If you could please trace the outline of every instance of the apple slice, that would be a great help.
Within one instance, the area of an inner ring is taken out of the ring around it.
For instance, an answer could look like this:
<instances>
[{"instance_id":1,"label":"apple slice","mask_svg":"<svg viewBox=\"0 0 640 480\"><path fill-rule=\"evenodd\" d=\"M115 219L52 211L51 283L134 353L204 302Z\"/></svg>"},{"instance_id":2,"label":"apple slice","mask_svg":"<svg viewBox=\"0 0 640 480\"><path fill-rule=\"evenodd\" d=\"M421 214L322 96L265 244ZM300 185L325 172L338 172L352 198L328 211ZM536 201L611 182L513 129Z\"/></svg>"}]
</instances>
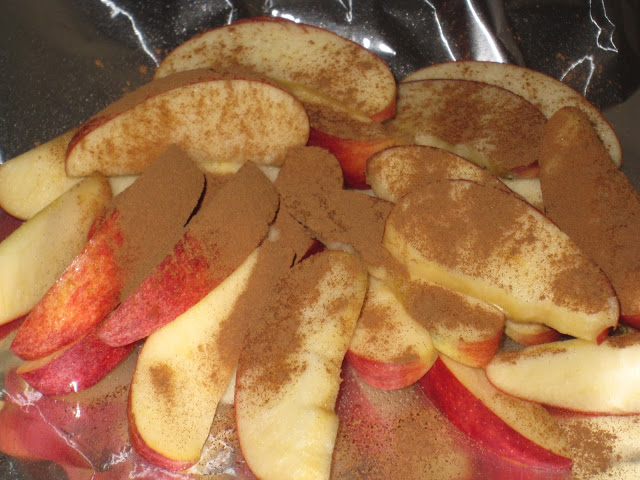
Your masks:
<instances>
[{"instance_id":1,"label":"apple slice","mask_svg":"<svg viewBox=\"0 0 640 480\"><path fill-rule=\"evenodd\" d=\"M235 404L237 429L242 453L251 471L261 480L294 478L298 479L329 478L332 454L338 425L334 407L340 383L340 367L352 336L366 292L367 276L363 265L353 256L344 252L326 251L314 255L296 265L274 290L269 307L260 322L251 328L242 349L237 371Z\"/></svg>"},{"instance_id":2,"label":"apple slice","mask_svg":"<svg viewBox=\"0 0 640 480\"><path fill-rule=\"evenodd\" d=\"M390 147L375 154L367 161L366 174L367 181L376 195L381 198L395 203L408 193L427 183L442 179L462 179L490 185L500 188L504 188L503 184L493 175L484 169L465 159L449 151L434 147L416 145Z\"/></svg>"},{"instance_id":3,"label":"apple slice","mask_svg":"<svg viewBox=\"0 0 640 480\"><path fill-rule=\"evenodd\" d=\"M640 235L640 196L626 176L613 165L605 148L587 117L579 108L565 107L552 116L545 128L540 145L540 179L546 214L565 231L582 250L594 260L610 279L619 298L623 320L628 317L632 325L640 326L640 247L637 240Z\"/></svg>"},{"instance_id":4,"label":"apple slice","mask_svg":"<svg viewBox=\"0 0 640 480\"><path fill-rule=\"evenodd\" d=\"M415 143L443 148L459 155L485 168L500 177L530 175L529 169L534 169L537 161L537 146L546 119L536 107L521 97L505 89L483 83L463 80L440 80L435 79L401 83L398 88L398 100L396 117L388 123L390 127L415 134Z\"/></svg>"},{"instance_id":5,"label":"apple slice","mask_svg":"<svg viewBox=\"0 0 640 480\"><path fill-rule=\"evenodd\" d=\"M395 103L396 85L393 75L388 66L377 56L360 45L325 29L279 18L257 17L207 31L181 44L164 59L156 72L155 77L159 78L175 72L205 67L224 71L239 66L264 74L276 80L295 82L324 93L328 96L336 99L354 110L359 111L377 121L381 121L393 116Z\"/></svg>"},{"instance_id":6,"label":"apple slice","mask_svg":"<svg viewBox=\"0 0 640 480\"><path fill-rule=\"evenodd\" d=\"M506 178L502 178L501 181L511 190L540 211L544 212L544 205L540 182L540 178L514 178L510 179Z\"/></svg>"},{"instance_id":7,"label":"apple slice","mask_svg":"<svg viewBox=\"0 0 640 480\"><path fill-rule=\"evenodd\" d=\"M504 333L511 339L524 346L530 346L557 341L561 339L561 334L555 330L542 324L536 323L520 323L507 319L505 323L505 329Z\"/></svg>"},{"instance_id":8,"label":"apple slice","mask_svg":"<svg viewBox=\"0 0 640 480\"><path fill-rule=\"evenodd\" d=\"M370 276L366 297L346 358L350 364L365 382L377 388L386 390L399 389L413 384L426 373L437 357L429 332L409 315L391 289L380 280Z\"/></svg>"},{"instance_id":9,"label":"apple slice","mask_svg":"<svg viewBox=\"0 0 640 480\"><path fill-rule=\"evenodd\" d=\"M640 395L637 390L640 383L640 374L635 367L640 358L640 332L609 337L600 345L578 339L532 346L518 352L500 352L486 367L487 377L496 388L520 398L575 411L600 414L640 414Z\"/></svg>"},{"instance_id":10,"label":"apple slice","mask_svg":"<svg viewBox=\"0 0 640 480\"><path fill-rule=\"evenodd\" d=\"M366 160L375 153L388 147L410 143L410 135L399 132L392 132L388 128L365 117L354 115L332 108L325 104L315 104L305 103L305 107L309 115L310 131L308 145L325 148L335 155L340 163L343 173L346 188L365 189L369 188L365 176Z\"/></svg>"},{"instance_id":11,"label":"apple slice","mask_svg":"<svg viewBox=\"0 0 640 480\"><path fill-rule=\"evenodd\" d=\"M27 383L44 395L57 396L81 391L94 385L126 358L133 348L133 344L122 347L111 347L98 340L95 329L72 344L44 358L23 363L15 370Z\"/></svg>"},{"instance_id":12,"label":"apple slice","mask_svg":"<svg viewBox=\"0 0 640 480\"><path fill-rule=\"evenodd\" d=\"M144 280L105 320L99 328L98 337L110 346L122 346L142 339L183 313L198 302L237 268L264 239L275 216L279 201L273 185L254 163L248 163L217 191L208 191L200 208L188 224L183 235L159 264L155 266Z\"/></svg>"},{"instance_id":13,"label":"apple slice","mask_svg":"<svg viewBox=\"0 0 640 480\"><path fill-rule=\"evenodd\" d=\"M563 333L591 341L601 341L609 329L617 325L619 310L616 296L606 276L555 224L533 207L513 195L502 190L462 180L432 182L420 190L407 195L396 205L387 220L383 243L395 257L406 265L411 275L470 295L500 307L512 320L527 323L542 323Z\"/></svg>"},{"instance_id":14,"label":"apple slice","mask_svg":"<svg viewBox=\"0 0 640 480\"><path fill-rule=\"evenodd\" d=\"M176 148L171 148L158 158L132 186L113 199L110 212L79 255L74 259L34 308L18 331L10 349L24 360L33 360L47 356L80 338L96 325L120 302L122 297L143 279L145 272L162 259L166 252L182 233L183 227L197 203L203 188L204 176L194 163Z\"/></svg>"},{"instance_id":15,"label":"apple slice","mask_svg":"<svg viewBox=\"0 0 640 480\"><path fill-rule=\"evenodd\" d=\"M440 352L468 366L481 367L487 364L493 357L499 348L505 324L505 314L495 307L474 298L429 282L415 280L400 287L403 304L411 316L421 325L429 331L435 348Z\"/></svg>"},{"instance_id":16,"label":"apple slice","mask_svg":"<svg viewBox=\"0 0 640 480\"><path fill-rule=\"evenodd\" d=\"M75 256L81 251L92 223L102 214L111 198L111 191L105 178L94 177L80 182L28 221L23 224L0 244L0 325L25 315L33 308L52 285Z\"/></svg>"},{"instance_id":17,"label":"apple slice","mask_svg":"<svg viewBox=\"0 0 640 480\"><path fill-rule=\"evenodd\" d=\"M309 129L307 115L302 105L288 92L257 75L245 73L224 74L205 69L176 73L144 85L98 113L81 127L69 144L66 160L66 171L69 176L83 176L98 172L108 176L140 173L162 152L171 144L179 145L195 162L207 162L233 161L243 163L250 160L266 164L280 164L288 147L307 143Z\"/></svg>"},{"instance_id":18,"label":"apple slice","mask_svg":"<svg viewBox=\"0 0 640 480\"><path fill-rule=\"evenodd\" d=\"M419 382L428 397L436 406L453 424L470 438L484 448L508 459L537 468L557 470L570 470L572 466L568 441L551 415L540 405L514 398L495 389L488 381L483 370L465 366L441 355L434 365Z\"/></svg>"},{"instance_id":19,"label":"apple slice","mask_svg":"<svg viewBox=\"0 0 640 480\"><path fill-rule=\"evenodd\" d=\"M548 119L557 111L564 106L573 106L578 108L586 114L594 125L611 158L616 165L620 166L622 159L622 153L620 143L611 125L598 108L593 105L580 94L566 84L548 75L518 65L476 61L460 61L433 65L419 70L406 77L402 82L430 79L458 79L478 81L505 88L523 97L538 107Z\"/></svg>"}]
</instances>

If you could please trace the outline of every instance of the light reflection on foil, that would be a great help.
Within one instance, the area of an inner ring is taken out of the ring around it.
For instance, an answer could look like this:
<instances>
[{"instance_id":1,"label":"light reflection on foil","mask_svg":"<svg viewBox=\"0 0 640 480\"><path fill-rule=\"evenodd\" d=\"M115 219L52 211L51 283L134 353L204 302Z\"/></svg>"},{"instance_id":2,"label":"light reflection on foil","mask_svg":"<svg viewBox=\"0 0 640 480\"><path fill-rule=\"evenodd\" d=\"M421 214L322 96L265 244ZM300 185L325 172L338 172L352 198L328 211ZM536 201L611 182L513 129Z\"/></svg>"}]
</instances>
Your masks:
<instances>
[{"instance_id":1,"label":"light reflection on foil","mask_svg":"<svg viewBox=\"0 0 640 480\"><path fill-rule=\"evenodd\" d=\"M583 95L586 95L586 92L589 86L595 70L595 64L594 59L592 55L585 55L571 64L562 74L560 78L562 81L574 70L580 66L584 63L588 64L589 72L586 77L583 88L580 90Z\"/></svg>"},{"instance_id":2,"label":"light reflection on foil","mask_svg":"<svg viewBox=\"0 0 640 480\"><path fill-rule=\"evenodd\" d=\"M439 36L441 41L447 52L449 57L452 61L456 61L457 59L453 52L449 43L443 31L441 22L438 15L438 11L436 7L432 4L430 0L425 0L425 2L433 12L434 19L437 27Z\"/></svg>"},{"instance_id":3,"label":"light reflection on foil","mask_svg":"<svg viewBox=\"0 0 640 480\"><path fill-rule=\"evenodd\" d=\"M475 60L488 61L494 61L502 63L506 62L506 60L502 54L494 38L494 35L484 22L474 7L472 0L465 0L465 2L468 6L468 12L470 13L474 23L479 28L470 30L470 35L472 36L473 44L479 48L479 52L475 56Z\"/></svg>"},{"instance_id":4,"label":"light reflection on foil","mask_svg":"<svg viewBox=\"0 0 640 480\"><path fill-rule=\"evenodd\" d=\"M142 49L153 61L157 67L159 62L156 56L146 43L145 39L136 22L132 14L118 6L116 3L110 0L100 0L103 4L109 8L112 19L113 18L121 14L125 16L130 22L135 35L138 39Z\"/></svg>"},{"instance_id":5,"label":"light reflection on foil","mask_svg":"<svg viewBox=\"0 0 640 480\"><path fill-rule=\"evenodd\" d=\"M613 41L613 34L615 30L615 26L608 17L603 0L596 0L599 16L603 18L605 25L601 25L594 17L594 5L593 0L590 0L590 7L589 11L590 19L597 28L598 32L596 41L599 48L606 51L617 52L619 51ZM604 36L604 40L601 38Z\"/></svg>"},{"instance_id":6,"label":"light reflection on foil","mask_svg":"<svg viewBox=\"0 0 640 480\"><path fill-rule=\"evenodd\" d=\"M293 16L294 15L288 14L287 14L276 9L271 10L271 16L274 17L283 18L292 21L296 23L301 23L301 19Z\"/></svg>"}]
</instances>

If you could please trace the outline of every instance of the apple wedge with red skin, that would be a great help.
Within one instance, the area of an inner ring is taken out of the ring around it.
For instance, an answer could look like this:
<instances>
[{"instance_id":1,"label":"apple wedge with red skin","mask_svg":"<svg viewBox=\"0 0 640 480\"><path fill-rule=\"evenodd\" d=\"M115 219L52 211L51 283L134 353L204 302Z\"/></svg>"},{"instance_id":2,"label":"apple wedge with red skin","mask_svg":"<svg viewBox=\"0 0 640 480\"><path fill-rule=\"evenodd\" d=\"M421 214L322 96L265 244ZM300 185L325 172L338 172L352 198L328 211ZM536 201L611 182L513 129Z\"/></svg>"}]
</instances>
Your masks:
<instances>
[{"instance_id":1,"label":"apple wedge with red skin","mask_svg":"<svg viewBox=\"0 0 640 480\"><path fill-rule=\"evenodd\" d=\"M561 339L561 334L555 330L542 324L532 323L520 323L507 319L505 323L505 335L523 346L530 346L557 341Z\"/></svg>"},{"instance_id":2,"label":"apple wedge with red skin","mask_svg":"<svg viewBox=\"0 0 640 480\"><path fill-rule=\"evenodd\" d=\"M359 111L376 121L382 121L393 116L396 96L396 83L391 71L384 61L360 45L323 28L295 22L281 18L255 17L204 32L183 43L165 57L156 71L155 78L163 77L172 73L199 68L211 68L223 71L234 68L243 67L266 75L277 81L294 82L315 90L339 101L354 111Z\"/></svg>"},{"instance_id":3,"label":"apple wedge with red skin","mask_svg":"<svg viewBox=\"0 0 640 480\"><path fill-rule=\"evenodd\" d=\"M98 337L107 344L115 347L129 344L145 337L176 318L198 302L233 272L265 238L270 224L274 219L279 202L278 196L272 184L255 164L248 163L217 191L208 190L200 208L188 224L184 233L168 254L148 275L142 282L105 320L99 327Z\"/></svg>"},{"instance_id":4,"label":"apple wedge with red skin","mask_svg":"<svg viewBox=\"0 0 640 480\"><path fill-rule=\"evenodd\" d=\"M410 316L392 290L380 280L370 276L366 298L345 358L364 381L373 387L385 390L400 389L413 384L427 372L437 357L437 353L428 330L423 327Z\"/></svg>"},{"instance_id":5,"label":"apple wedge with red skin","mask_svg":"<svg viewBox=\"0 0 640 480\"><path fill-rule=\"evenodd\" d=\"M308 145L321 147L330 151L339 161L342 169L346 188L368 189L365 172L367 159L376 152L392 146L407 144L411 141L410 135L399 132L392 132L388 128L365 117L333 109L327 105L306 103L305 106L309 115L310 131Z\"/></svg>"},{"instance_id":6,"label":"apple wedge with red skin","mask_svg":"<svg viewBox=\"0 0 640 480\"><path fill-rule=\"evenodd\" d=\"M433 79L401 83L398 88L398 99L396 116L387 124L390 128L414 134L415 144L439 147L457 154L488 170L499 177L532 176L531 169L537 169L537 147L546 119L539 109L521 97L507 90L484 83L462 80Z\"/></svg>"},{"instance_id":7,"label":"apple wedge with red skin","mask_svg":"<svg viewBox=\"0 0 640 480\"><path fill-rule=\"evenodd\" d=\"M98 113L81 126L70 142L66 154L66 171L69 176L82 176L97 173L109 176L141 173L159 155L171 145L176 145L185 151L194 161L202 163L231 161L241 163L249 161L266 164L279 164L288 148L306 143L309 131L308 117L301 103L287 91L259 75L245 72L221 73L206 68L178 73L146 84Z\"/></svg>"},{"instance_id":8,"label":"apple wedge with red skin","mask_svg":"<svg viewBox=\"0 0 640 480\"><path fill-rule=\"evenodd\" d=\"M617 169L586 115L577 107L565 107L554 114L547 123L540 144L540 179L546 214L588 255L592 258L610 279L620 301L621 320L633 326L640 326L640 246L637 241L640 234L640 195L623 172Z\"/></svg>"},{"instance_id":9,"label":"apple wedge with red skin","mask_svg":"<svg viewBox=\"0 0 640 480\"><path fill-rule=\"evenodd\" d=\"M261 319L250 328L243 344L237 370L235 396L236 424L241 450L249 468L260 480L308 479L329 478L338 422L334 408L339 389L341 365L351 339L366 292L367 276L364 266L355 256L344 252L326 251L315 254L294 266L272 292L268 306Z\"/></svg>"},{"instance_id":10,"label":"apple wedge with red skin","mask_svg":"<svg viewBox=\"0 0 640 480\"><path fill-rule=\"evenodd\" d=\"M530 401L583 413L621 415L640 413L639 374L636 368L640 351L640 332L608 337L600 346L580 339L549 343L529 347L521 351L500 353L485 367L488 379L497 388L511 395Z\"/></svg>"},{"instance_id":11,"label":"apple wedge with red skin","mask_svg":"<svg viewBox=\"0 0 640 480\"><path fill-rule=\"evenodd\" d=\"M555 112L566 106L577 107L586 114L594 125L614 164L619 167L622 161L622 152L619 140L612 126L599 109L588 101L584 96L563 82L546 74L521 66L513 64L466 60L465 61L447 62L419 69L406 77L401 81L406 82L428 79L458 79L482 82L504 88L526 99L539 108L546 118L550 118Z\"/></svg>"},{"instance_id":12,"label":"apple wedge with red skin","mask_svg":"<svg viewBox=\"0 0 640 480\"><path fill-rule=\"evenodd\" d=\"M45 357L72 343L94 328L121 300L121 295L137 283L149 263L159 262L182 232L183 227L197 203L204 185L204 176L194 163L176 148L171 148L158 158L132 186L114 198L102 223L93 233L89 241L30 313L18 331L11 347L13 353L25 360L33 360ZM147 210L143 217L138 214L143 207ZM157 236L158 231L164 232L164 236ZM171 190L176 196L165 194Z\"/></svg>"},{"instance_id":13,"label":"apple wedge with red skin","mask_svg":"<svg viewBox=\"0 0 640 480\"><path fill-rule=\"evenodd\" d=\"M465 366L441 355L430 370L419 382L426 395L434 404L458 429L483 448L508 459L532 467L543 469L571 471L572 466L568 442L562 431L548 412L540 405L511 397L495 389L488 381L483 370Z\"/></svg>"},{"instance_id":14,"label":"apple wedge with red skin","mask_svg":"<svg viewBox=\"0 0 640 480\"><path fill-rule=\"evenodd\" d=\"M617 325L619 313L617 297L607 277L565 233L539 211L514 195L499 189L463 180L445 180L431 183L405 196L394 207L387 219L383 243L397 260L407 266L410 276L432 282L472 296L499 307L514 321L529 323L542 323L562 333L594 342L601 342L611 328Z\"/></svg>"}]
</instances>

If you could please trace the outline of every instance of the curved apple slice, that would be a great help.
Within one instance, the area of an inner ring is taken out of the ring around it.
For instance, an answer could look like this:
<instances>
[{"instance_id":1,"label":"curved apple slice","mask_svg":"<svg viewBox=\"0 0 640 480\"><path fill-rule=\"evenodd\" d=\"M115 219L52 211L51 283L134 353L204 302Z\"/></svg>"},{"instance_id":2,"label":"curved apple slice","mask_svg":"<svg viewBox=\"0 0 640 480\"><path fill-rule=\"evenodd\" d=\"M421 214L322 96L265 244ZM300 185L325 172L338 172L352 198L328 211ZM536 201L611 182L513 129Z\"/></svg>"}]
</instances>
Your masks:
<instances>
[{"instance_id":1,"label":"curved apple slice","mask_svg":"<svg viewBox=\"0 0 640 480\"><path fill-rule=\"evenodd\" d=\"M577 107L586 114L594 125L601 139L605 145L614 163L619 167L622 160L622 152L619 140L612 126L599 110L579 93L564 83L548 75L518 65L476 61L458 61L439 64L423 68L407 76L402 82L439 78L473 80L498 86L509 90L525 98L539 108L548 119L562 107L569 106Z\"/></svg>"},{"instance_id":2,"label":"curved apple slice","mask_svg":"<svg viewBox=\"0 0 640 480\"><path fill-rule=\"evenodd\" d=\"M413 384L426 373L437 357L429 331L416 322L407 312L393 292L380 280L370 276L365 301L352 339L346 357L349 363L365 382L377 388L386 390L399 389Z\"/></svg>"},{"instance_id":3,"label":"curved apple slice","mask_svg":"<svg viewBox=\"0 0 640 480\"><path fill-rule=\"evenodd\" d=\"M279 18L257 17L207 31L185 42L174 50L163 60L155 74L156 79L175 72L206 67L224 71L231 68L244 67L276 79L299 83L332 97L356 111L360 111L375 120L382 121L394 115L396 84L392 73L384 61L360 45L323 28L294 22Z\"/></svg>"},{"instance_id":4,"label":"curved apple slice","mask_svg":"<svg viewBox=\"0 0 640 480\"><path fill-rule=\"evenodd\" d=\"M457 154L501 177L530 176L536 168L538 143L546 120L544 116L533 104L506 89L474 81L433 79L401 83L398 88L398 99L396 116L388 123L390 127L412 133L416 144L439 147Z\"/></svg>"},{"instance_id":5,"label":"curved apple slice","mask_svg":"<svg viewBox=\"0 0 640 480\"><path fill-rule=\"evenodd\" d=\"M520 398L574 411L603 414L640 414L640 373L636 367L640 359L640 332L609 337L600 345L578 339L533 346L521 351L499 353L486 367L487 376L492 384L502 391Z\"/></svg>"},{"instance_id":6,"label":"curved apple slice","mask_svg":"<svg viewBox=\"0 0 640 480\"><path fill-rule=\"evenodd\" d=\"M107 176L136 174L141 172L162 152L173 144L179 146L196 162L254 161L265 164L279 164L290 146L306 144L309 132L308 117L301 103L285 90L257 75L248 73L224 74L205 69L176 73L143 86L102 110L82 126L70 141L66 158L66 171L69 176L83 176L98 172Z\"/></svg>"},{"instance_id":7,"label":"curved apple slice","mask_svg":"<svg viewBox=\"0 0 640 480\"><path fill-rule=\"evenodd\" d=\"M436 406L456 427L481 446L501 456L532 467L559 470L571 470L572 464L568 442L563 432L552 417L541 405L517 399L501 392L490 384L483 370L465 366L441 355L432 368L419 382L428 397Z\"/></svg>"},{"instance_id":8,"label":"curved apple slice","mask_svg":"<svg viewBox=\"0 0 640 480\"><path fill-rule=\"evenodd\" d=\"M0 244L0 325L27 314L40 300L86 243L88 233L92 224L103 212L111 198L111 190L105 178L94 177L85 180L74 186L48 206L18 228Z\"/></svg>"},{"instance_id":9,"label":"curved apple slice","mask_svg":"<svg viewBox=\"0 0 640 480\"><path fill-rule=\"evenodd\" d=\"M617 298L607 277L562 231L538 210L515 196L502 190L463 180L437 181L404 197L392 210L387 220L383 243L396 258L407 266L411 275L470 295L500 307L512 320L527 323L542 323L563 333L594 342L600 341L610 328L617 325L619 313Z\"/></svg>"},{"instance_id":10,"label":"curved apple slice","mask_svg":"<svg viewBox=\"0 0 640 480\"><path fill-rule=\"evenodd\" d=\"M560 333L553 329L542 324L534 323L519 323L508 319L505 323L505 333L508 337L522 345L529 346L556 341L561 339Z\"/></svg>"},{"instance_id":11,"label":"curved apple slice","mask_svg":"<svg viewBox=\"0 0 640 480\"><path fill-rule=\"evenodd\" d=\"M251 471L261 480L308 479L329 478L332 455L338 424L334 408L340 383L340 368L353 333L366 292L367 274L361 262L354 256L343 252L327 251L313 255L295 266L272 293L270 304L263 317L247 335L241 353L237 371L235 400L237 429L242 453Z\"/></svg>"}]
</instances>

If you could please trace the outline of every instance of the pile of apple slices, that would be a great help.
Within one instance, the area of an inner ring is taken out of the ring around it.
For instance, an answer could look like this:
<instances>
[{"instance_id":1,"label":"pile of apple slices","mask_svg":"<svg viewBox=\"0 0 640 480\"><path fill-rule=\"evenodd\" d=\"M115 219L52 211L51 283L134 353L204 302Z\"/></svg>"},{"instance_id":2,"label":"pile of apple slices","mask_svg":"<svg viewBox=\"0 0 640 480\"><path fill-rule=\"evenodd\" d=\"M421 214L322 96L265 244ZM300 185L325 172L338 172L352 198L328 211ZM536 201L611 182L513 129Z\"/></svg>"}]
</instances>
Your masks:
<instances>
[{"instance_id":1,"label":"pile of apple slices","mask_svg":"<svg viewBox=\"0 0 640 480\"><path fill-rule=\"evenodd\" d=\"M640 452L611 433L613 423L630 431L640 412L640 335L617 327L619 320L634 328L640 325L640 196L618 168L622 158L616 135L595 107L559 81L521 67L478 62L447 63L418 70L398 85L386 64L368 50L325 29L264 17L214 29L185 42L165 58L152 81L96 114L84 125L0 166L0 207L26 222L0 244L0 326L12 331L10 351L23 361L12 374L51 398L91 388L128 357L136 363L128 389L127 419L130 443L142 460L169 471L195 473L219 406L231 390L239 460L260 480L407 477L471 479L475 456L445 436L441 442L452 455L428 455L401 445L421 427L435 435L452 425L507 470L532 478L593 478L625 471ZM594 435L605 431L614 446L595 459L578 435L586 429ZM408 471L383 461L390 451L412 458ZM18 407L9 395L0 415L13 420ZM372 444L365 429L374 427L390 445ZM404 399L390 409L381 398Z\"/></svg>"}]
</instances>

